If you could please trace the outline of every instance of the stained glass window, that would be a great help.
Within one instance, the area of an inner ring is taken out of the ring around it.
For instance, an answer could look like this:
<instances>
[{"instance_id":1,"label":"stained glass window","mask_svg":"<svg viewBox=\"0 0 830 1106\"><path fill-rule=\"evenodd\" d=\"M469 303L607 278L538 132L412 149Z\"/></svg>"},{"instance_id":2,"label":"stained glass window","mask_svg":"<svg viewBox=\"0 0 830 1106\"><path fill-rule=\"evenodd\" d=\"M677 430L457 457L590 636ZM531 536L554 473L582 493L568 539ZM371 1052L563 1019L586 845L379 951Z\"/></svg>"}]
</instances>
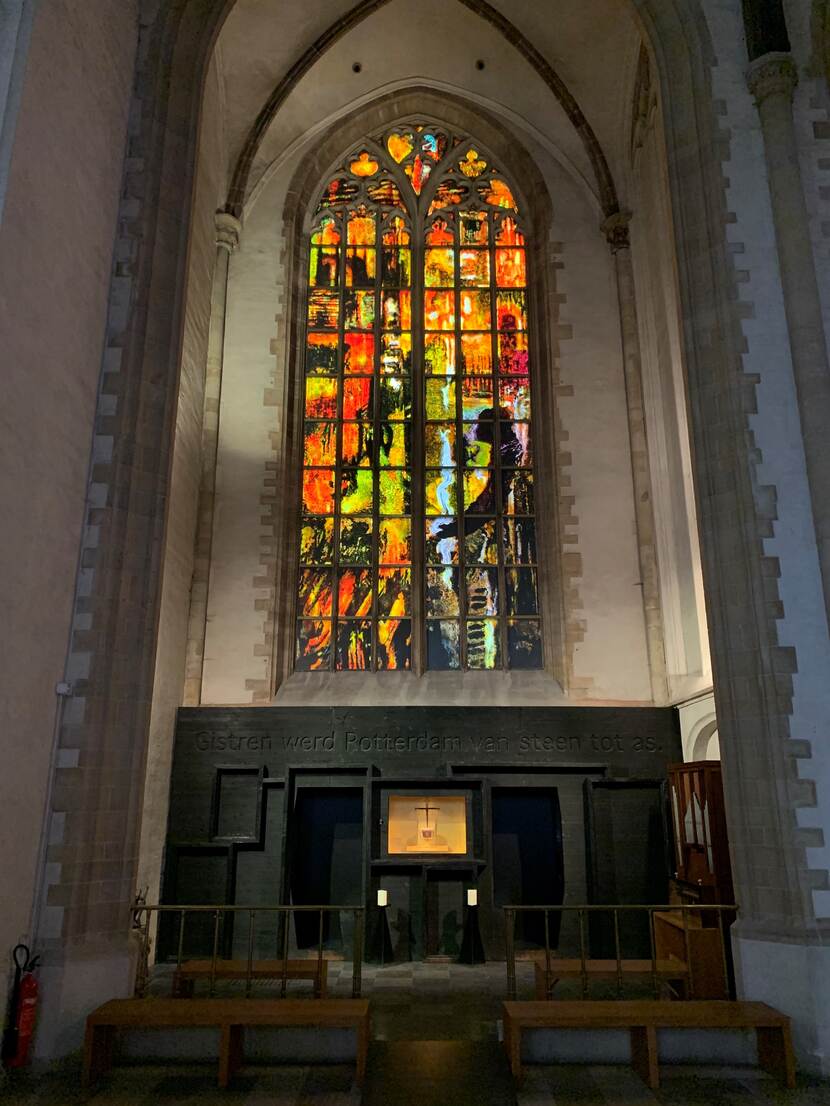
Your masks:
<instances>
[{"instance_id":1,"label":"stained glass window","mask_svg":"<svg viewBox=\"0 0 830 1106\"><path fill-rule=\"evenodd\" d=\"M305 355L302 508L297 598L296 667L302 670L473 669L540 668L542 660L531 425L531 374L528 336L527 241L514 190L481 147L440 127L415 122L369 139L353 150L323 187L310 234Z\"/></svg>"}]
</instances>

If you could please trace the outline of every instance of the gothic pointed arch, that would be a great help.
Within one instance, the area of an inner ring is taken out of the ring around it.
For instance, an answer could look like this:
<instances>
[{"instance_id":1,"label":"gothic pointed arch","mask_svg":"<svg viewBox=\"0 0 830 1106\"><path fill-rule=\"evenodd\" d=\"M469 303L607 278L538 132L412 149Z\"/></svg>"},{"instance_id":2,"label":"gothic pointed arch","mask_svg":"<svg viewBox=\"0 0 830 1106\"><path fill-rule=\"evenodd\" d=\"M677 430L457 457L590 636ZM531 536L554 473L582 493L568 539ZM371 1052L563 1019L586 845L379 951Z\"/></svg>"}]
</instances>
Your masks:
<instances>
[{"instance_id":1,"label":"gothic pointed arch","mask_svg":"<svg viewBox=\"0 0 830 1106\"><path fill-rule=\"evenodd\" d=\"M469 669L523 669L544 667L531 438L531 380L528 244L532 239L520 189L495 155L463 129L416 114L365 136L328 170L314 191L308 233L308 285L302 329L302 500L296 598L295 667L302 670Z\"/></svg>"}]
</instances>

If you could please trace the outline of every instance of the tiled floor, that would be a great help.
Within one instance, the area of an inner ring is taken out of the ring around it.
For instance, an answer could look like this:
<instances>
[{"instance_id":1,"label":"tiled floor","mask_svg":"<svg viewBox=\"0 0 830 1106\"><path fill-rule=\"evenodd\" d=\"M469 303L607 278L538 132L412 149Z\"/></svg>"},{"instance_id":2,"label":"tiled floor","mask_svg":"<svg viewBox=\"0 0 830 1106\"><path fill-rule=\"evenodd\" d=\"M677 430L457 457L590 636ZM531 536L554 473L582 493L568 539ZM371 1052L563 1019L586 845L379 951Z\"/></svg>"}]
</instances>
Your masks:
<instances>
[{"instance_id":1,"label":"tiled floor","mask_svg":"<svg viewBox=\"0 0 830 1106\"><path fill-rule=\"evenodd\" d=\"M492 964L474 968L459 965L430 963L364 967L363 994L372 1000L373 1034L367 1084L363 1094L353 1083L353 1066L344 1064L248 1066L227 1093L216 1090L214 1065L190 1064L119 1066L97 1090L85 1094L80 1088L78 1060L37 1078L26 1076L0 1090L0 1102L13 1106L226 1106L656 1106L830 1106L830 1084L801 1080L797 1091L783 1092L774 1080L753 1068L736 1068L663 1065L661 1091L651 1093L626 1065L527 1065L524 1086L515 1093L498 1040L497 1020L505 989L504 965ZM351 994L351 965L331 961L328 969L332 996ZM519 997L533 994L531 965L519 964L518 975ZM169 980L157 979L153 989L166 990Z\"/></svg>"}]
</instances>

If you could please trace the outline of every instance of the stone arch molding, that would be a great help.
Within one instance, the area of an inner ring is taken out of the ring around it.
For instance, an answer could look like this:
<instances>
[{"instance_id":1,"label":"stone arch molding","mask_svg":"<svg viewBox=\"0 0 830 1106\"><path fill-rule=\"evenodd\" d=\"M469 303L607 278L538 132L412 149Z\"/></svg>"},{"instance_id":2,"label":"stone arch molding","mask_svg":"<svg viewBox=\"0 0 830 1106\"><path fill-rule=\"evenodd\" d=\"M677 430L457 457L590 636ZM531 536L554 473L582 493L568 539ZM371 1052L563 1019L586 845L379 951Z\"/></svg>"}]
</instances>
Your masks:
<instances>
[{"instance_id":1,"label":"stone arch molding","mask_svg":"<svg viewBox=\"0 0 830 1106\"><path fill-rule=\"evenodd\" d=\"M241 219L247 194L250 171L261 143L289 94L331 46L389 2L389 0L362 0L342 18L328 28L295 62L278 82L265 102L251 128L233 170L225 211ZM617 214L620 209L616 188L606 157L593 129L581 110L575 98L554 68L523 33L499 11L485 0L456 0L461 4L492 25L515 47L545 83L559 103L579 136L593 169L603 214L607 218ZM232 6L225 8L225 17Z\"/></svg>"}]
</instances>

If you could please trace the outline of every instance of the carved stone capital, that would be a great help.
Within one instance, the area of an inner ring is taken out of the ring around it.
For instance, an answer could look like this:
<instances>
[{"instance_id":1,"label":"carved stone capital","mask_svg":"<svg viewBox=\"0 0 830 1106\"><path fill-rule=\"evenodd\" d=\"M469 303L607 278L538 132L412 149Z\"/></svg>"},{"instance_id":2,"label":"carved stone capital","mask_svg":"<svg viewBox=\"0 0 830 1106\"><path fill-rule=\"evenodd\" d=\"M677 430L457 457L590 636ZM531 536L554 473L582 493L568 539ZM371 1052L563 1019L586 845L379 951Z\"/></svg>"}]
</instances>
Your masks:
<instances>
[{"instance_id":1,"label":"carved stone capital","mask_svg":"<svg viewBox=\"0 0 830 1106\"><path fill-rule=\"evenodd\" d=\"M630 248L629 225L632 213L623 211L615 213L604 220L601 226L601 231L605 236L612 253Z\"/></svg>"},{"instance_id":2,"label":"carved stone capital","mask_svg":"<svg viewBox=\"0 0 830 1106\"><path fill-rule=\"evenodd\" d=\"M241 230L241 221L228 212L220 210L215 213L216 242L217 247L224 248L231 254L238 247Z\"/></svg>"},{"instance_id":3,"label":"carved stone capital","mask_svg":"<svg viewBox=\"0 0 830 1106\"><path fill-rule=\"evenodd\" d=\"M757 106L771 96L784 96L790 101L798 81L797 68L791 54L784 52L771 52L760 57L751 63L746 72L746 78L749 89L755 100Z\"/></svg>"}]
</instances>

